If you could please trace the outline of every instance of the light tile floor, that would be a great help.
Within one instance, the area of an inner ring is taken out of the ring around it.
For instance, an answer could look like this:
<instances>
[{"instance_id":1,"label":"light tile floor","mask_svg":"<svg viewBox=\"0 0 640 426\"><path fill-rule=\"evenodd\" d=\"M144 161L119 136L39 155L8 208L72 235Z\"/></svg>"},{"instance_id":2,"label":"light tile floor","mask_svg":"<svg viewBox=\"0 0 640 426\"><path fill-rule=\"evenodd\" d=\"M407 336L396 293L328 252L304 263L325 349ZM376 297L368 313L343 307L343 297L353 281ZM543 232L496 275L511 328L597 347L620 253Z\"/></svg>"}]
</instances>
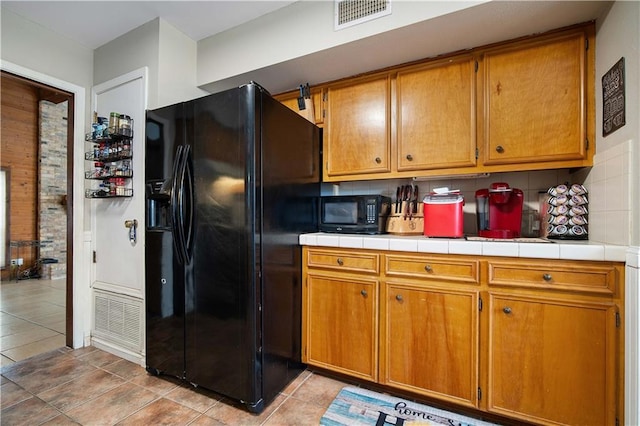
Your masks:
<instances>
[{"instance_id":1,"label":"light tile floor","mask_svg":"<svg viewBox=\"0 0 640 426\"><path fill-rule=\"evenodd\" d=\"M0 285L0 366L5 366L41 353L65 346L65 316L66 280L45 280L34 279L17 281L3 281Z\"/></svg>"},{"instance_id":2,"label":"light tile floor","mask_svg":"<svg viewBox=\"0 0 640 426\"><path fill-rule=\"evenodd\" d=\"M341 381L307 370L290 383L260 415L251 414L242 406L215 393L172 380L149 375L143 367L96 348L89 347L73 350L65 346L65 281L25 280L17 282L3 282L0 286L1 365L0 393L0 418L2 426L27 425L191 425L195 426L210 425L318 425L321 417L342 387L355 384Z\"/></svg>"},{"instance_id":3,"label":"light tile floor","mask_svg":"<svg viewBox=\"0 0 640 426\"><path fill-rule=\"evenodd\" d=\"M0 384L0 413L1 425L147 425L154 424L179 425L317 425L321 416L342 387L349 384L304 370L260 415L254 415L236 403L209 391L147 374L143 367L91 346L75 350L65 347L65 280L21 280L0 283L0 348L2 373Z\"/></svg>"},{"instance_id":4,"label":"light tile floor","mask_svg":"<svg viewBox=\"0 0 640 426\"><path fill-rule=\"evenodd\" d=\"M165 378L148 375L143 367L96 348L87 347L80 349L61 348L2 367L0 390L2 398L0 415L3 425L222 425L318 425L321 417L341 388L348 384L306 370L293 380L260 415L251 414L238 404L212 392Z\"/></svg>"}]
</instances>

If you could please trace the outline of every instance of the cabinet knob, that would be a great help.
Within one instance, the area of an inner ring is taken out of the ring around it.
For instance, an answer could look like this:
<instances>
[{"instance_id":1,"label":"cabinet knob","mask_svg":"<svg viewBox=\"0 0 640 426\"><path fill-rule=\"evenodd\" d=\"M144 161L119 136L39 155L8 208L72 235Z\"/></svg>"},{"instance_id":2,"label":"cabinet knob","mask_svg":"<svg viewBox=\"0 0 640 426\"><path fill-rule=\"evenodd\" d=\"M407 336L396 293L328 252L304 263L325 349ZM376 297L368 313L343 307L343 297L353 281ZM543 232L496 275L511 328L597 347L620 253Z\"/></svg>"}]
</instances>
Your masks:
<instances>
[{"instance_id":1,"label":"cabinet knob","mask_svg":"<svg viewBox=\"0 0 640 426\"><path fill-rule=\"evenodd\" d=\"M341 266L345 263L344 262L342 258L337 258L337 264Z\"/></svg>"},{"instance_id":2,"label":"cabinet knob","mask_svg":"<svg viewBox=\"0 0 640 426\"><path fill-rule=\"evenodd\" d=\"M505 152L504 151L504 148L500 145L499 144L496 148L496 152L501 153Z\"/></svg>"},{"instance_id":3,"label":"cabinet knob","mask_svg":"<svg viewBox=\"0 0 640 426\"><path fill-rule=\"evenodd\" d=\"M504 306L503 311L506 314L510 314L512 311L513 310L509 307L505 307Z\"/></svg>"},{"instance_id":4,"label":"cabinet knob","mask_svg":"<svg viewBox=\"0 0 640 426\"><path fill-rule=\"evenodd\" d=\"M368 294L367 291L363 289L364 290L360 290L362 291L360 292L363 297L367 297Z\"/></svg>"},{"instance_id":5,"label":"cabinet knob","mask_svg":"<svg viewBox=\"0 0 640 426\"><path fill-rule=\"evenodd\" d=\"M411 154L407 154L406 157L406 158L408 161L412 161L413 159L412 155Z\"/></svg>"},{"instance_id":6,"label":"cabinet knob","mask_svg":"<svg viewBox=\"0 0 640 426\"><path fill-rule=\"evenodd\" d=\"M397 301L401 301L399 302L403 301L403 299L402 295L398 294L395 297Z\"/></svg>"},{"instance_id":7,"label":"cabinet knob","mask_svg":"<svg viewBox=\"0 0 640 426\"><path fill-rule=\"evenodd\" d=\"M547 273L544 273L542 277L545 281L550 282L552 279L552 275Z\"/></svg>"},{"instance_id":8,"label":"cabinet knob","mask_svg":"<svg viewBox=\"0 0 640 426\"><path fill-rule=\"evenodd\" d=\"M383 161L381 159L380 157L376 157L375 160L376 163L379 164Z\"/></svg>"},{"instance_id":9,"label":"cabinet knob","mask_svg":"<svg viewBox=\"0 0 640 426\"><path fill-rule=\"evenodd\" d=\"M424 267L425 271L426 271L430 273L431 272L433 272L432 266L431 265L427 265Z\"/></svg>"}]
</instances>

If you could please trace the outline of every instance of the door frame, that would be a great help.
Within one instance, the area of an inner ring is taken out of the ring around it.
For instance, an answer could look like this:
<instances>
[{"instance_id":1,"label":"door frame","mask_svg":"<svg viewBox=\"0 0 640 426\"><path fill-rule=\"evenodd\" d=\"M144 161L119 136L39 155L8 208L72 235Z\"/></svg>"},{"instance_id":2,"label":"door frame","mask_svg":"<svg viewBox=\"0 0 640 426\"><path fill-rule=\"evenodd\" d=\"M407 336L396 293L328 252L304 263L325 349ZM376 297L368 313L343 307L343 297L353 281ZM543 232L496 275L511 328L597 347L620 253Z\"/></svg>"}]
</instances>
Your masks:
<instances>
[{"instance_id":1,"label":"door frame","mask_svg":"<svg viewBox=\"0 0 640 426\"><path fill-rule=\"evenodd\" d=\"M84 205L83 182L84 159L83 154L86 99L86 89L71 83L7 61L1 60L0 69L36 82L44 84L71 93L74 97L73 120L73 144L72 148L73 156L72 161L68 162L72 167L67 172L72 189L68 197L68 202L71 207L66 210L70 216L67 221L67 230L68 252L73 254L67 258L66 300L66 317L72 319L66 323L66 345L75 348L83 347L90 338L90 299L89 286L81 283L88 283L87 253L84 232Z\"/></svg>"}]
</instances>

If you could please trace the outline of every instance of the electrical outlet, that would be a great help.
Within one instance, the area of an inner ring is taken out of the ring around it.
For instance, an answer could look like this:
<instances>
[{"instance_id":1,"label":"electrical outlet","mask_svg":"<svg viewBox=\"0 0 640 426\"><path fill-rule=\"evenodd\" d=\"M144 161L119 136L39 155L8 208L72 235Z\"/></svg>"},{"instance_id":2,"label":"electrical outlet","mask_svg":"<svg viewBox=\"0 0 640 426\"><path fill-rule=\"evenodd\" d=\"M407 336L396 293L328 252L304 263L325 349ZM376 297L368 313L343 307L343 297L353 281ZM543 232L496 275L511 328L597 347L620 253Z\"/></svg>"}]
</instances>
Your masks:
<instances>
[{"instance_id":1,"label":"electrical outlet","mask_svg":"<svg viewBox=\"0 0 640 426\"><path fill-rule=\"evenodd\" d=\"M18 258L17 261L17 265L21 266L22 264L23 266L23 260L24 262L23 258Z\"/></svg>"},{"instance_id":2,"label":"electrical outlet","mask_svg":"<svg viewBox=\"0 0 640 426\"><path fill-rule=\"evenodd\" d=\"M16 266L18 263L17 264L17 259L11 259L11 261L10 261L12 266Z\"/></svg>"}]
</instances>

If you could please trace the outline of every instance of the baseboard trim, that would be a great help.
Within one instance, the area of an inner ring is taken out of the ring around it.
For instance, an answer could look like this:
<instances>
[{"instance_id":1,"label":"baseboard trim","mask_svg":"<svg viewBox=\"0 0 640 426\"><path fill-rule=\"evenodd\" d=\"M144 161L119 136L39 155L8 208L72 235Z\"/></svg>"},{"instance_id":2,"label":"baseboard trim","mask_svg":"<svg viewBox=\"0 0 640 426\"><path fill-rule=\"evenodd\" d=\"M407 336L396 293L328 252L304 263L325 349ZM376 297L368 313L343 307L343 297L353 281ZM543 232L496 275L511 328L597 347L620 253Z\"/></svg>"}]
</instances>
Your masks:
<instances>
[{"instance_id":1,"label":"baseboard trim","mask_svg":"<svg viewBox=\"0 0 640 426\"><path fill-rule=\"evenodd\" d=\"M143 367L145 367L146 362L144 356L138 353L133 352L114 345L112 343L94 336L91 339L91 345L99 349L103 350L112 354L120 357Z\"/></svg>"}]
</instances>

